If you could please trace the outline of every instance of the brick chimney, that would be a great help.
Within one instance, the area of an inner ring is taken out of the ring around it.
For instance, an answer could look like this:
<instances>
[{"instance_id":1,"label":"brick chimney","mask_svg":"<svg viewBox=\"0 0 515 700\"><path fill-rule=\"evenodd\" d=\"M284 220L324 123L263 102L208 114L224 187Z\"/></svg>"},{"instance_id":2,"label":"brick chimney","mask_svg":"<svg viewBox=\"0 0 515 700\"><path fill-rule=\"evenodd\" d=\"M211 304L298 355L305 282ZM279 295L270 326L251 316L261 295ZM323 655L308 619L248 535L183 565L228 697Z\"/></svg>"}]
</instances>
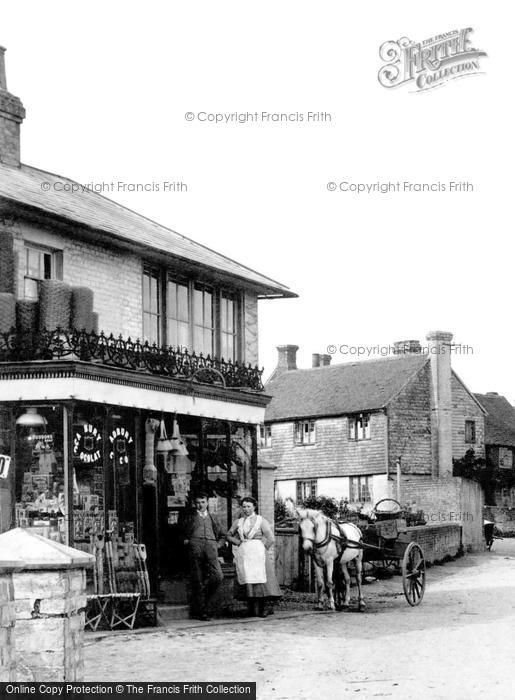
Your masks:
<instances>
[{"instance_id":1,"label":"brick chimney","mask_svg":"<svg viewBox=\"0 0 515 700\"><path fill-rule=\"evenodd\" d=\"M293 370L297 369L296 358L296 354L300 346L294 345L282 345L277 347L278 355L278 360L277 369L288 370Z\"/></svg>"},{"instance_id":2,"label":"brick chimney","mask_svg":"<svg viewBox=\"0 0 515 700\"><path fill-rule=\"evenodd\" d=\"M331 362L332 356L333 355L327 354L321 354L320 357L320 366L329 366Z\"/></svg>"},{"instance_id":3,"label":"brick chimney","mask_svg":"<svg viewBox=\"0 0 515 700\"><path fill-rule=\"evenodd\" d=\"M443 477L452 476L452 407L451 384L451 346L453 337L452 333L440 331L431 331L425 336L428 343L428 353L430 357L432 380L431 385L431 419L432 441L432 472L434 476Z\"/></svg>"},{"instance_id":4,"label":"brick chimney","mask_svg":"<svg viewBox=\"0 0 515 700\"><path fill-rule=\"evenodd\" d=\"M414 354L421 353L421 343L417 340L403 340L394 342L394 354Z\"/></svg>"},{"instance_id":5,"label":"brick chimney","mask_svg":"<svg viewBox=\"0 0 515 700\"><path fill-rule=\"evenodd\" d=\"M25 110L19 98L8 92L7 88L4 55L5 51L5 47L0 47L0 162L11 166L20 167L20 126L25 116Z\"/></svg>"},{"instance_id":6,"label":"brick chimney","mask_svg":"<svg viewBox=\"0 0 515 700\"><path fill-rule=\"evenodd\" d=\"M281 374L289 370L297 370L296 358L296 354L299 348L297 345L283 345L277 346L278 356L278 362L276 367L267 381L267 384L275 379Z\"/></svg>"}]
</instances>

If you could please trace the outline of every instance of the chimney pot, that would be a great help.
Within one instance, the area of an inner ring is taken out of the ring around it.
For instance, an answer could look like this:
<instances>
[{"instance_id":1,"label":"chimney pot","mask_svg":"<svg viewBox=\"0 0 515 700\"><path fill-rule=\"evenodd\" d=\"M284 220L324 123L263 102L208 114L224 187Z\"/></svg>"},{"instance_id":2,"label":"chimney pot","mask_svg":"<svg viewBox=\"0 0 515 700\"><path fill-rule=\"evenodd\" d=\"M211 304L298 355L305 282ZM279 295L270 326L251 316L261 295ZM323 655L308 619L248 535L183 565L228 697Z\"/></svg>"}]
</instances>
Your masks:
<instances>
[{"instance_id":1,"label":"chimney pot","mask_svg":"<svg viewBox=\"0 0 515 700\"><path fill-rule=\"evenodd\" d=\"M394 342L394 354L414 354L421 353L421 343L417 340L403 340Z\"/></svg>"},{"instance_id":2,"label":"chimney pot","mask_svg":"<svg viewBox=\"0 0 515 700\"><path fill-rule=\"evenodd\" d=\"M321 359L321 355L317 353L313 353L312 356L312 367L315 368L319 367L321 363L320 361Z\"/></svg>"},{"instance_id":3,"label":"chimney pot","mask_svg":"<svg viewBox=\"0 0 515 700\"><path fill-rule=\"evenodd\" d=\"M329 366L331 362L332 359L332 355L328 354L321 354L320 357L320 362L321 366Z\"/></svg>"},{"instance_id":4,"label":"chimney pot","mask_svg":"<svg viewBox=\"0 0 515 700\"><path fill-rule=\"evenodd\" d=\"M299 346L295 345L283 345L277 346L278 356L278 361L277 368L280 369L293 370L297 369L296 356Z\"/></svg>"}]
</instances>

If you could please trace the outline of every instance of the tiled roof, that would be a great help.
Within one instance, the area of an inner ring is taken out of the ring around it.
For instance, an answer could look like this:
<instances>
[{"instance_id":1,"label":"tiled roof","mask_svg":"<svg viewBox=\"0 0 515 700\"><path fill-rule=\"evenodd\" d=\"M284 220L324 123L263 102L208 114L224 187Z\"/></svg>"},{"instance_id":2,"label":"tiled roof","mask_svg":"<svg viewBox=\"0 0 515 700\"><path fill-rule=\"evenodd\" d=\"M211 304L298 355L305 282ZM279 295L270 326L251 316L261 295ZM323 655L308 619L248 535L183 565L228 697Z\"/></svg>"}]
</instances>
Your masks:
<instances>
[{"instance_id":1,"label":"tiled roof","mask_svg":"<svg viewBox=\"0 0 515 700\"><path fill-rule=\"evenodd\" d=\"M493 394L475 394L476 399L481 403L488 413L485 418L485 443L489 445L496 445L510 447L515 447L515 409L504 396Z\"/></svg>"},{"instance_id":2,"label":"tiled roof","mask_svg":"<svg viewBox=\"0 0 515 700\"><path fill-rule=\"evenodd\" d=\"M266 410L265 421L276 421L306 417L339 415L383 408L396 396L403 387L430 359L427 355L407 354L374 360L340 364L309 369L287 370L277 375L265 385L265 391L273 397Z\"/></svg>"},{"instance_id":3,"label":"tiled roof","mask_svg":"<svg viewBox=\"0 0 515 700\"><path fill-rule=\"evenodd\" d=\"M80 187L77 191L63 191L61 183L78 185L70 179L25 165L18 168L0 164L0 197L34 208L105 233L120 240L168 254L203 265L251 283L259 289L259 293L289 297L298 296L285 286L198 243L139 214L95 192Z\"/></svg>"}]
</instances>

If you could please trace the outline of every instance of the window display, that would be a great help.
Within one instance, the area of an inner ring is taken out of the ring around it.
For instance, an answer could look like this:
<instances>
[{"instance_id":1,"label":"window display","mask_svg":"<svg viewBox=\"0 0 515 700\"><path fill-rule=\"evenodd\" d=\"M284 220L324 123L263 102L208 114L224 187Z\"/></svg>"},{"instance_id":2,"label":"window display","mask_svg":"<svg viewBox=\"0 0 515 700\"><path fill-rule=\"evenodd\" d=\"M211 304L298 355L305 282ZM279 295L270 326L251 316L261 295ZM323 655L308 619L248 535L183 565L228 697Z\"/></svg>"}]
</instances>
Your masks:
<instances>
[{"instance_id":1,"label":"window display","mask_svg":"<svg viewBox=\"0 0 515 700\"><path fill-rule=\"evenodd\" d=\"M66 507L64 466L63 457L63 412L60 406L27 406L16 420L16 447L15 526L36 528L38 533L51 539L62 543L66 541L65 525Z\"/></svg>"}]
</instances>

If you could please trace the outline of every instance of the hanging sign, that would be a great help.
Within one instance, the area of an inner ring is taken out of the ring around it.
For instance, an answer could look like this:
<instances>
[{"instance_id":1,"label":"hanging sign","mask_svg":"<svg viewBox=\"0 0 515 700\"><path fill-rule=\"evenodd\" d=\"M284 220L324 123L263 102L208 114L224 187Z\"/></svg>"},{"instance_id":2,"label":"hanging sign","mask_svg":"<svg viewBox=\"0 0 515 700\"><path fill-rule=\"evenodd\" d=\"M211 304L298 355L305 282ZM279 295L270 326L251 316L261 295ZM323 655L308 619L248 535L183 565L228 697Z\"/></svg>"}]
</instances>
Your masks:
<instances>
[{"instance_id":1,"label":"hanging sign","mask_svg":"<svg viewBox=\"0 0 515 700\"><path fill-rule=\"evenodd\" d=\"M83 463L94 463L101 459L101 451L100 446L101 440L101 436L98 430L91 424L85 424L82 428L82 432L77 432L75 435L73 447L73 452Z\"/></svg>"},{"instance_id":2,"label":"hanging sign","mask_svg":"<svg viewBox=\"0 0 515 700\"><path fill-rule=\"evenodd\" d=\"M11 457L6 455L0 455L0 478L5 479L8 477L9 470L11 459Z\"/></svg>"}]
</instances>

